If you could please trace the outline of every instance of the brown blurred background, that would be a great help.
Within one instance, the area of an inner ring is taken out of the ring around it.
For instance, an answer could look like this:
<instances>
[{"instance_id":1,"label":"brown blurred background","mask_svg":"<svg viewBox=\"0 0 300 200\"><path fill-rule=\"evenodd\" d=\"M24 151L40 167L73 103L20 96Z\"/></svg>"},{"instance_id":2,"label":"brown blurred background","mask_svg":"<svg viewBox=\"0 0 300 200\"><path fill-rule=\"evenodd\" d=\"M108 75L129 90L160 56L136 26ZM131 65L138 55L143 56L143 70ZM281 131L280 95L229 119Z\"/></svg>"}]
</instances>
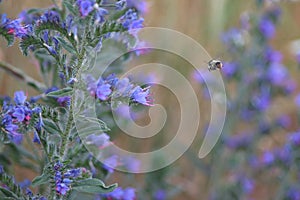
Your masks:
<instances>
[{"instance_id":1,"label":"brown blurred background","mask_svg":"<svg viewBox=\"0 0 300 200\"><path fill-rule=\"evenodd\" d=\"M232 0L154 0L149 2L150 8L145 17L145 25L169 28L183 33L191 37L200 43L209 52L212 57L222 57L222 53L225 51L222 46L220 40L220 34L232 26L238 26L240 15L245 11L251 12L254 8L254 0L250 1ZM275 48L281 51L284 55L284 62L290 71L295 80L299 80L296 62L294 56L291 52L290 45L292 41L300 39L300 3L292 3L282 2L283 14L283 18L278 28L277 34L275 38L272 42ZM205 199L205 191L199 187L206 185L201 174L193 165L190 158L182 158L176 164L177 167L182 167L188 170L176 175L176 178L169 181L175 184L181 184L185 192L175 199ZM29 57L24 57L18 48L17 44L7 49L5 40L0 39L0 60L3 60L23 70L28 74L40 80L41 78L33 59ZM35 7L47 7L53 3L49 0L4 0L0 7L0 13L7 13L9 17L14 18L24 9ZM0 95L8 95L12 96L15 90L23 89L31 95L36 93L21 82L17 81L0 70ZM291 116L295 116L295 110L291 103L288 103L291 99L286 99L282 96L275 104L271 112L278 113L286 113ZM156 58L157 62L166 58ZM292 129L296 129L296 123ZM164 98L169 98L166 94Z\"/></svg>"}]
</instances>

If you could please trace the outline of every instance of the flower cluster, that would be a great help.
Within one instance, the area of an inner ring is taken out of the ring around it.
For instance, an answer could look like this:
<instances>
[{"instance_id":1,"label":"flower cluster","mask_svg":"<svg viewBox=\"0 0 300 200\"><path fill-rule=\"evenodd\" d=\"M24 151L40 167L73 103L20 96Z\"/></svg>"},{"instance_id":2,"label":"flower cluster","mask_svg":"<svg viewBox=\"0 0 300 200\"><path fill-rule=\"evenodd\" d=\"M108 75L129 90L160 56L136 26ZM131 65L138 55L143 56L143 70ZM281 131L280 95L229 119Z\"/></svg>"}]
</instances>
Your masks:
<instances>
[{"instance_id":1,"label":"flower cluster","mask_svg":"<svg viewBox=\"0 0 300 200\"><path fill-rule=\"evenodd\" d=\"M8 138L12 141L16 143L21 143L23 136L25 130L31 126L37 129L41 129L43 123L41 113L41 109L38 107L33 107L26 101L27 97L23 91L18 91L20 92L15 92L14 100L14 104L10 103L10 101L5 101L0 115L1 121L1 125L7 134Z\"/></svg>"},{"instance_id":2,"label":"flower cluster","mask_svg":"<svg viewBox=\"0 0 300 200\"><path fill-rule=\"evenodd\" d=\"M55 176L54 178L56 186L56 192L60 195L66 195L67 193L71 188L71 184L73 181L75 179L81 176L82 174L82 169L79 168L66 170L64 169L64 165L60 162L58 161L54 166Z\"/></svg>"},{"instance_id":3,"label":"flower cluster","mask_svg":"<svg viewBox=\"0 0 300 200\"><path fill-rule=\"evenodd\" d=\"M136 86L132 83L130 81L128 78L123 78L121 79L117 78L115 74L111 74L105 78L100 77L97 82L94 77L90 76L86 77L87 84L87 88L91 95L96 97L97 98L102 101L122 99L129 99L133 102L149 106L152 105L151 102L150 95L150 91L148 87L144 88L139 87L141 86Z\"/></svg>"}]
</instances>

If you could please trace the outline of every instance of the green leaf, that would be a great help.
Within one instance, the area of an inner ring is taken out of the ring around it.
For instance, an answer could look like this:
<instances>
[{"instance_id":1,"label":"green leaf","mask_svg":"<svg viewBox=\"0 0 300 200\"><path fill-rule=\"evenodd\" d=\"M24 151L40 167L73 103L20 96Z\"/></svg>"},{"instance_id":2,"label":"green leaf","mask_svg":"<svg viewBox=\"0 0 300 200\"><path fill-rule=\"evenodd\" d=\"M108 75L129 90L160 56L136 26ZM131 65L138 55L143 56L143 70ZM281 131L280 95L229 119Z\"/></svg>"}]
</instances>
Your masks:
<instances>
[{"instance_id":1,"label":"green leaf","mask_svg":"<svg viewBox=\"0 0 300 200\"><path fill-rule=\"evenodd\" d=\"M107 186L100 180L98 179L87 179L85 180L79 181L73 184L72 187L75 191L86 193L98 193L103 194L111 192L119 185L115 184Z\"/></svg>"},{"instance_id":2,"label":"green leaf","mask_svg":"<svg viewBox=\"0 0 300 200\"><path fill-rule=\"evenodd\" d=\"M71 43L73 47L76 47L76 43L77 43L75 39L74 40L74 35L73 33L69 35L67 29L62 27L60 24L58 24L50 22L44 22L35 27L35 31L36 35L39 35L42 31L47 30L51 30L56 31L60 33L65 37L67 38L70 43Z\"/></svg>"},{"instance_id":3,"label":"green leaf","mask_svg":"<svg viewBox=\"0 0 300 200\"><path fill-rule=\"evenodd\" d=\"M73 95L72 94L73 89L68 87L66 88L65 88L55 91L51 92L46 95L48 97L52 97L56 98L61 97Z\"/></svg>"},{"instance_id":4,"label":"green leaf","mask_svg":"<svg viewBox=\"0 0 300 200\"><path fill-rule=\"evenodd\" d=\"M73 45L68 44L68 42L66 42L63 38L59 37L56 37L59 41L62 47L66 50L72 54L77 54L76 48L75 50L72 46Z\"/></svg>"},{"instance_id":5,"label":"green leaf","mask_svg":"<svg viewBox=\"0 0 300 200\"><path fill-rule=\"evenodd\" d=\"M0 28L0 35L2 36L6 39L8 47L9 46L11 46L13 44L14 40L14 35L12 34L7 33L7 30L1 27Z\"/></svg>"},{"instance_id":6,"label":"green leaf","mask_svg":"<svg viewBox=\"0 0 300 200\"><path fill-rule=\"evenodd\" d=\"M11 191L6 189L2 187L0 187L0 190L6 197L7 198L19 199L19 197Z\"/></svg>"},{"instance_id":7,"label":"green leaf","mask_svg":"<svg viewBox=\"0 0 300 200\"><path fill-rule=\"evenodd\" d=\"M82 116L80 115L77 117L78 123L76 123L76 127L79 135L82 137L86 137L92 134L100 133L103 132L111 130L107 127L106 123L99 119L90 117Z\"/></svg>"},{"instance_id":8,"label":"green leaf","mask_svg":"<svg viewBox=\"0 0 300 200\"><path fill-rule=\"evenodd\" d=\"M34 187L44 184L48 183L50 180L50 174L49 176L48 172L43 171L45 172L41 175L34 178L31 185L33 186L31 187Z\"/></svg>"},{"instance_id":9,"label":"green leaf","mask_svg":"<svg viewBox=\"0 0 300 200\"><path fill-rule=\"evenodd\" d=\"M28 55L28 51L29 47L34 47L36 49L44 48L43 43L40 39L36 38L33 36L29 36L27 37L20 42L20 45L19 45L22 52L26 57Z\"/></svg>"},{"instance_id":10,"label":"green leaf","mask_svg":"<svg viewBox=\"0 0 300 200\"><path fill-rule=\"evenodd\" d=\"M51 120L45 119L43 119L44 126L43 127L48 133L55 134L60 134L61 132L61 131L57 125Z\"/></svg>"},{"instance_id":11,"label":"green leaf","mask_svg":"<svg viewBox=\"0 0 300 200\"><path fill-rule=\"evenodd\" d=\"M66 9L67 7L67 10L71 13L76 16L78 12L77 13L75 9L74 8L76 7L69 2L64 0L63 3L63 5Z\"/></svg>"},{"instance_id":12,"label":"green leaf","mask_svg":"<svg viewBox=\"0 0 300 200\"><path fill-rule=\"evenodd\" d=\"M94 40L91 42L91 46L94 47L97 45L101 37L108 33L117 32L124 32L128 30L122 26L124 25L120 24L122 23L114 22L105 22L102 26L96 29L95 36L96 40Z\"/></svg>"}]
</instances>

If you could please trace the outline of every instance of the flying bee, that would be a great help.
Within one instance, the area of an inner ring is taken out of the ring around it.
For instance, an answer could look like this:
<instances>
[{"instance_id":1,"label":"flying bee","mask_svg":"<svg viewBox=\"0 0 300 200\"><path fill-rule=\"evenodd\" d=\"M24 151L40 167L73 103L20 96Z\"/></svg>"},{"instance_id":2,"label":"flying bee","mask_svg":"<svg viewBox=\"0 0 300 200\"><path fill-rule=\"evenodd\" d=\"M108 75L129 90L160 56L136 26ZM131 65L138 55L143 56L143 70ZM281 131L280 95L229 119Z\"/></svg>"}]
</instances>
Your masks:
<instances>
[{"instance_id":1,"label":"flying bee","mask_svg":"<svg viewBox=\"0 0 300 200\"><path fill-rule=\"evenodd\" d=\"M208 69L209 71L216 70L221 70L223 66L223 63L219 60L213 59L209 61L208 64Z\"/></svg>"}]
</instances>

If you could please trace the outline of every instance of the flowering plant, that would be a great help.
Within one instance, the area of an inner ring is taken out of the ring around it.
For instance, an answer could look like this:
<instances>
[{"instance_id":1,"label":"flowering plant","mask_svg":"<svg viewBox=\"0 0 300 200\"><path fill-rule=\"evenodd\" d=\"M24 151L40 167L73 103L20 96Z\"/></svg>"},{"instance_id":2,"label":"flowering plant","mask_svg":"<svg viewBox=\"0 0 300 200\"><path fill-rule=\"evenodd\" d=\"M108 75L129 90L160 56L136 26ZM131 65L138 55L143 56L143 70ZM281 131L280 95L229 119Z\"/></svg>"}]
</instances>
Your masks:
<instances>
[{"instance_id":1,"label":"flowering plant","mask_svg":"<svg viewBox=\"0 0 300 200\"><path fill-rule=\"evenodd\" d=\"M20 39L20 49L25 56L32 54L37 61L44 80L43 84L35 80L9 64L4 62L0 62L2 69L25 82L40 94L29 98L24 91L16 91L13 99L7 97L1 98L0 124L1 150L0 191L0 199L75 199L79 197L83 198L118 199L135 199L135 189L117 187L117 184L107 185L103 182L106 176L113 172L112 166L119 165L118 157L114 156L107 158L103 164L93 158L84 147L82 140L75 126L75 118L80 117L74 110L76 103L75 94L76 88L84 88L89 97L95 100L96 104L101 105L114 104L117 108L119 103L125 101L135 105L151 106L151 101L148 86L141 86L133 82L128 78L118 78L117 73L123 71L118 62L117 69L108 69L104 76L97 77L88 69L94 66L99 70L102 64L93 58L102 53L104 43L111 42L117 48L131 49L140 43L134 29L143 27L143 18L139 16L145 12L146 6L143 1L119 0L63 0L61 5L55 5L47 9L30 9L22 12L17 19L9 19L5 14L1 14L0 35L6 39L9 47L13 44L15 39ZM98 117L88 119L98 126L94 129L85 131L87 141L100 149L110 145L110 137L106 132L110 130L105 123ZM17 183L13 176L9 175L11 162L15 162L34 171L37 175L31 182ZM23 148L25 138L31 148ZM131 55L123 57L122 62L128 60ZM33 187L35 192L30 191L29 186ZM13 156L5 152L13 152Z\"/></svg>"}]
</instances>

